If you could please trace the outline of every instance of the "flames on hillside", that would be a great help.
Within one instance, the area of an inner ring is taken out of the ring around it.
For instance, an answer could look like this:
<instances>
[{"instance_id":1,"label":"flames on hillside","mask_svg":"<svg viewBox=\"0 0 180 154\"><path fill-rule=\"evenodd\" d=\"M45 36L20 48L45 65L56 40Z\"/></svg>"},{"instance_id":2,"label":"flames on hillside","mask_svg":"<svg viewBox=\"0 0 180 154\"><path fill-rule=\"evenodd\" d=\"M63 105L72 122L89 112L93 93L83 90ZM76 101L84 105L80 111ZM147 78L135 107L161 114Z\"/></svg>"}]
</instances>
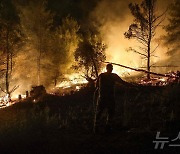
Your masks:
<instances>
[{"instance_id":1,"label":"flames on hillside","mask_svg":"<svg viewBox=\"0 0 180 154\"><path fill-rule=\"evenodd\" d=\"M139 84L143 85L158 86L164 86L169 85L175 83L179 83L180 81L180 71L175 71L177 72L172 71L170 72L165 74L165 76L169 76L167 77L154 77L149 80L148 80L145 78L140 80Z\"/></svg>"},{"instance_id":2,"label":"flames on hillside","mask_svg":"<svg viewBox=\"0 0 180 154\"><path fill-rule=\"evenodd\" d=\"M55 87L48 91L49 94L62 96L72 94L75 92L79 91L82 88L87 86L88 85L88 81L84 78L81 76L77 74L71 74L73 75L69 75L66 80L63 81L56 85ZM20 101L28 98L32 98L32 102L37 102L36 97L38 97L38 96L46 93L45 87L43 86L35 86L37 87L32 87L32 89L28 94L28 91L26 91L26 94L15 94L14 92L10 98L9 94L3 95L5 96L0 97L0 108L4 108L12 105ZM170 72L165 74L165 76L167 75L168 77L153 77L149 80L148 80L145 78L141 78L138 82L138 84L145 86L164 86L175 83L179 83L180 81L180 71L175 71L177 72ZM121 73L121 74L125 72L117 72L117 74ZM130 72L132 71L128 71L126 73ZM30 96L29 94L30 92Z\"/></svg>"}]
</instances>

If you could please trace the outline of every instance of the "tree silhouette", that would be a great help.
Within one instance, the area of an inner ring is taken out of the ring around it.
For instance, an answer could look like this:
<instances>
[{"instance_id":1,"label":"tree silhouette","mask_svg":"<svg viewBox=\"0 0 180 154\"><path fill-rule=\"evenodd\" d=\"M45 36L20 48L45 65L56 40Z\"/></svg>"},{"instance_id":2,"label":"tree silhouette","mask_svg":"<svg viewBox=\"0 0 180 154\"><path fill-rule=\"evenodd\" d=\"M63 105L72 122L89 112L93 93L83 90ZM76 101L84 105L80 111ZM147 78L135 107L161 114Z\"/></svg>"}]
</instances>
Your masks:
<instances>
[{"instance_id":1,"label":"tree silhouette","mask_svg":"<svg viewBox=\"0 0 180 154\"><path fill-rule=\"evenodd\" d=\"M105 53L106 45L104 44L99 36L89 32L90 33L85 34L84 38L82 42L80 42L79 46L76 51L75 54L75 60L76 60L78 64L76 67L78 69L84 69L85 71L85 78L88 80L93 78L97 78L100 70L101 70L102 66L102 60L103 62L106 58Z\"/></svg>"},{"instance_id":2,"label":"tree silhouette","mask_svg":"<svg viewBox=\"0 0 180 154\"><path fill-rule=\"evenodd\" d=\"M24 34L26 38L26 43L37 52L32 55L37 57L37 84L40 85L41 83L41 75L43 64L42 65L42 60L46 54L49 48L50 28L52 27L53 21L53 14L49 11L46 8L46 1L42 0L37 1L33 0L34 1L30 1L27 5L23 6L19 6L20 14L20 20L22 28L23 34Z\"/></svg>"},{"instance_id":3,"label":"tree silhouette","mask_svg":"<svg viewBox=\"0 0 180 154\"><path fill-rule=\"evenodd\" d=\"M5 89L4 91L2 87L1 89L2 91L10 96L10 95L16 88L16 86L10 90L10 82L13 69L13 58L17 49L18 49L18 45L20 41L20 31L19 27L18 18L15 7L14 6L12 2L13 1L1 1L0 6L0 40L1 38L0 45L1 58L1 62L3 69L3 75L5 78Z\"/></svg>"},{"instance_id":4,"label":"tree silhouette","mask_svg":"<svg viewBox=\"0 0 180 154\"><path fill-rule=\"evenodd\" d=\"M54 66L53 71L53 79L55 86L59 77L62 76L63 73L67 73L67 70L69 70L74 62L74 53L78 46L80 39L80 37L78 33L80 28L76 20L69 16L66 16L68 17L62 19L62 21L61 25L57 27L52 40L52 46L51 44L53 55L51 55L52 59L52 62Z\"/></svg>"},{"instance_id":5,"label":"tree silhouette","mask_svg":"<svg viewBox=\"0 0 180 154\"><path fill-rule=\"evenodd\" d=\"M166 11L163 13L159 15L156 14L156 0L143 0L140 5L136 3L130 3L129 6L130 11L134 18L134 19L133 23L129 26L129 30L128 31L124 33L125 37L129 39L136 39L140 44L139 49L141 50L139 51L135 49L131 48L129 49L131 50L143 57L143 58L147 60L147 71L150 71L151 65L151 57L156 55L153 55L153 54L156 50L158 46L158 45L152 51L152 39L155 37L157 28L159 27L163 20L164 20L165 16L164 16ZM150 79L150 75L151 74L147 73L147 79Z\"/></svg>"}]
</instances>

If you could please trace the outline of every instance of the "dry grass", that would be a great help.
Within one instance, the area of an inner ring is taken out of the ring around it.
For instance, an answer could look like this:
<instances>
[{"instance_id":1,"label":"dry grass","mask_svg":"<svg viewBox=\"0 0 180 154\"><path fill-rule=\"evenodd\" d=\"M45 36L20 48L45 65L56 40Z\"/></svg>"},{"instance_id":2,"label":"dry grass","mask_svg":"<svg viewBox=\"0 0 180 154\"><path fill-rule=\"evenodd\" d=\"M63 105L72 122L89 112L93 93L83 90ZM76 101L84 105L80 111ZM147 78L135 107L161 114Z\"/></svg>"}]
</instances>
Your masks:
<instances>
[{"instance_id":1,"label":"dry grass","mask_svg":"<svg viewBox=\"0 0 180 154\"><path fill-rule=\"evenodd\" d=\"M124 151L128 150L128 144L134 147L134 151L139 150L137 147L141 145L143 150L148 147L149 150L153 148L149 140L151 141L157 130L166 131L170 128L172 131L172 122L174 127L174 132L178 129L180 105L179 102L180 98L179 85L170 85L172 86L160 87L139 87L139 89L116 88L116 98L117 102L116 109L116 115L113 126L115 131L111 138L104 135L100 136L93 136L92 131L93 116L92 97L92 90L84 89L72 95L61 97L49 95L43 97L38 103L34 104L28 100L17 104L8 108L2 109L0 111L0 148L6 152L21 152L25 151L30 153L39 152L51 153L50 151L66 153L73 153L73 150L85 153L86 149L90 153L94 151L98 152L104 148L103 152L109 148L110 152L117 152L124 148ZM139 137L139 142L135 141L134 136ZM128 131L122 129L120 128L128 128ZM106 144L104 140L107 140L108 145ZM30 149L33 145L34 150ZM99 147L95 144L99 143ZM126 139L129 143L125 142Z\"/></svg>"}]
</instances>

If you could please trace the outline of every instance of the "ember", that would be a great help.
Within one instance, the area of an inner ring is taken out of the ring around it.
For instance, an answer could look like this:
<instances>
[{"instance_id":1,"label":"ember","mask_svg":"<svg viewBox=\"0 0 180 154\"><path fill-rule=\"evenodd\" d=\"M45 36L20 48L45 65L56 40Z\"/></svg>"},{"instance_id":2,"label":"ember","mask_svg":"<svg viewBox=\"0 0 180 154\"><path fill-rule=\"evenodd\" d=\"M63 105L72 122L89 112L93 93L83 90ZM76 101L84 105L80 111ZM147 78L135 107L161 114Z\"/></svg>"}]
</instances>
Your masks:
<instances>
[{"instance_id":1,"label":"ember","mask_svg":"<svg viewBox=\"0 0 180 154\"><path fill-rule=\"evenodd\" d=\"M7 95L0 97L0 108L3 107L10 106L10 98L8 94Z\"/></svg>"},{"instance_id":2,"label":"ember","mask_svg":"<svg viewBox=\"0 0 180 154\"><path fill-rule=\"evenodd\" d=\"M60 82L56 87L52 89L50 93L53 94L62 95L74 92L74 91L78 91L83 87L87 85L88 81L80 75L76 73L71 74L73 75L66 75L64 81Z\"/></svg>"},{"instance_id":3,"label":"ember","mask_svg":"<svg viewBox=\"0 0 180 154\"><path fill-rule=\"evenodd\" d=\"M145 79L147 78L141 80L139 83L140 84L144 85L159 86L163 86L175 83L179 83L180 81L180 72L178 71L176 72L170 72L165 74L165 76L168 75L169 77L160 77L162 78L158 77L153 77L149 80ZM173 77L170 77L171 75Z\"/></svg>"}]
</instances>

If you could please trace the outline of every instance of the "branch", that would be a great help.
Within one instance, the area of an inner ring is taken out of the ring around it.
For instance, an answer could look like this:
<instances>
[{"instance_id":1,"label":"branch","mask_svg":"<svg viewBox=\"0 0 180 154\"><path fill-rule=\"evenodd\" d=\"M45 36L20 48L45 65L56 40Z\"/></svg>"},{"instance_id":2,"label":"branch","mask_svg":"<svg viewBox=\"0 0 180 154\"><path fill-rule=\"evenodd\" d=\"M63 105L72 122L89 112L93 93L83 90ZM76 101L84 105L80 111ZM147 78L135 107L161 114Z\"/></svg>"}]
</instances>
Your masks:
<instances>
[{"instance_id":1,"label":"branch","mask_svg":"<svg viewBox=\"0 0 180 154\"><path fill-rule=\"evenodd\" d=\"M166 15L159 23L152 27L154 30L155 31L157 27L159 27L162 22L163 22L166 17Z\"/></svg>"},{"instance_id":2,"label":"branch","mask_svg":"<svg viewBox=\"0 0 180 154\"><path fill-rule=\"evenodd\" d=\"M0 65L5 65L5 62L0 62Z\"/></svg>"},{"instance_id":3,"label":"branch","mask_svg":"<svg viewBox=\"0 0 180 154\"><path fill-rule=\"evenodd\" d=\"M1 71L0 69L0 72L6 71L6 69L2 69Z\"/></svg>"},{"instance_id":4,"label":"branch","mask_svg":"<svg viewBox=\"0 0 180 154\"><path fill-rule=\"evenodd\" d=\"M141 55L147 58L147 55L144 54L137 51L137 50L130 48L129 50Z\"/></svg>"},{"instance_id":5,"label":"branch","mask_svg":"<svg viewBox=\"0 0 180 154\"><path fill-rule=\"evenodd\" d=\"M146 43L147 43L149 42L145 39L144 35L145 36L147 35L143 33L145 32L143 31L139 28L135 28L137 29L134 29L130 32L132 32L132 36L135 37L140 40Z\"/></svg>"},{"instance_id":6,"label":"branch","mask_svg":"<svg viewBox=\"0 0 180 154\"><path fill-rule=\"evenodd\" d=\"M152 57L161 58L155 55L151 55L150 57Z\"/></svg>"},{"instance_id":7,"label":"branch","mask_svg":"<svg viewBox=\"0 0 180 154\"><path fill-rule=\"evenodd\" d=\"M156 32L152 32L152 37L153 39L156 34Z\"/></svg>"},{"instance_id":8,"label":"branch","mask_svg":"<svg viewBox=\"0 0 180 154\"><path fill-rule=\"evenodd\" d=\"M144 48L139 46L139 49L142 50L147 53L147 48Z\"/></svg>"},{"instance_id":9,"label":"branch","mask_svg":"<svg viewBox=\"0 0 180 154\"><path fill-rule=\"evenodd\" d=\"M147 47L149 46L142 41L140 40L137 41L143 45L143 46Z\"/></svg>"},{"instance_id":10,"label":"branch","mask_svg":"<svg viewBox=\"0 0 180 154\"><path fill-rule=\"evenodd\" d=\"M1 86L0 89L3 93L5 93L6 95L6 93L2 88Z\"/></svg>"},{"instance_id":11,"label":"branch","mask_svg":"<svg viewBox=\"0 0 180 154\"><path fill-rule=\"evenodd\" d=\"M104 63L108 63L109 65L109 63L115 65L126 68L132 70L140 72L142 72L155 75L165 77L176 78L180 79L179 78L178 76L174 76L166 74L157 73L149 71L147 71L143 69L134 68L130 67L115 63L109 62L105 62L101 61Z\"/></svg>"},{"instance_id":12,"label":"branch","mask_svg":"<svg viewBox=\"0 0 180 154\"><path fill-rule=\"evenodd\" d=\"M146 55L135 50L132 51L143 56L147 58L147 55Z\"/></svg>"},{"instance_id":13,"label":"branch","mask_svg":"<svg viewBox=\"0 0 180 154\"><path fill-rule=\"evenodd\" d=\"M147 59L145 60L149 59L146 57L142 57L142 59Z\"/></svg>"},{"instance_id":14,"label":"branch","mask_svg":"<svg viewBox=\"0 0 180 154\"><path fill-rule=\"evenodd\" d=\"M136 36L136 38L146 43L148 43L147 39L146 41L145 38L138 36Z\"/></svg>"},{"instance_id":15,"label":"branch","mask_svg":"<svg viewBox=\"0 0 180 154\"><path fill-rule=\"evenodd\" d=\"M164 67L168 68L166 67L180 67L180 66L171 65L168 65L164 66L150 66L156 68L156 67L160 67L160 68ZM141 68L148 68L146 67L138 67Z\"/></svg>"},{"instance_id":16,"label":"branch","mask_svg":"<svg viewBox=\"0 0 180 154\"><path fill-rule=\"evenodd\" d=\"M165 15L168 9L168 7L163 13L155 18L152 22L153 23L154 23L160 18Z\"/></svg>"},{"instance_id":17,"label":"branch","mask_svg":"<svg viewBox=\"0 0 180 154\"><path fill-rule=\"evenodd\" d=\"M14 86L12 90L11 89L10 94L15 91L15 90L19 88L19 84L18 86Z\"/></svg>"},{"instance_id":18,"label":"branch","mask_svg":"<svg viewBox=\"0 0 180 154\"><path fill-rule=\"evenodd\" d=\"M158 44L155 48L151 53L151 54L154 53L159 46L161 44Z\"/></svg>"},{"instance_id":19,"label":"branch","mask_svg":"<svg viewBox=\"0 0 180 154\"><path fill-rule=\"evenodd\" d=\"M152 67L153 67L153 65L157 64L155 63L149 66Z\"/></svg>"}]
</instances>

